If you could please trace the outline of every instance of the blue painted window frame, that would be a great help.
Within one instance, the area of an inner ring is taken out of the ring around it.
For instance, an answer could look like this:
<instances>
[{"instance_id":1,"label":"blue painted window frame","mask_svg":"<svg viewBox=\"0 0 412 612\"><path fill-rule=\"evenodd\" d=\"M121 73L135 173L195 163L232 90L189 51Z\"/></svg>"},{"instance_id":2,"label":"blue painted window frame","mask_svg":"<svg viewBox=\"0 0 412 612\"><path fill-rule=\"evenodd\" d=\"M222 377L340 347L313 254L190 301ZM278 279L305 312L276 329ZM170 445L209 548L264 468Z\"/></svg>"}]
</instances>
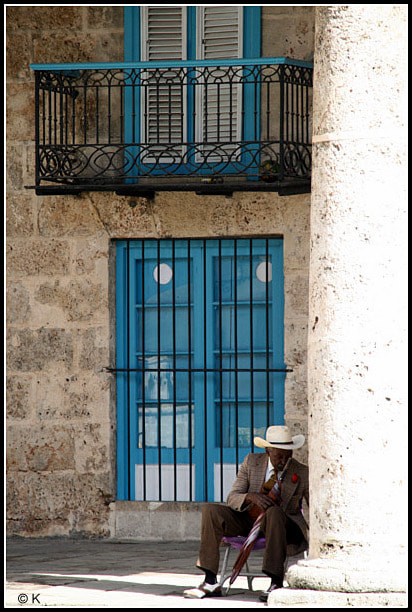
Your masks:
<instances>
[{"instance_id":1,"label":"blue painted window frame","mask_svg":"<svg viewBox=\"0 0 412 612\"><path fill-rule=\"evenodd\" d=\"M140 54L141 42L140 35L141 29L140 10L140 6L124 6L124 61L129 62L140 61ZM243 37L243 58L259 58L261 54L261 6L245 6L243 22L244 26ZM192 6L188 6L188 59L195 59L196 47L196 7Z\"/></svg>"},{"instance_id":2,"label":"blue painted window frame","mask_svg":"<svg viewBox=\"0 0 412 612\"><path fill-rule=\"evenodd\" d=\"M260 58L261 54L261 6L244 6L243 11L243 59ZM124 6L124 58L125 62L141 61L141 18L139 6ZM260 85L251 87L245 86L244 91L244 113L242 129L244 141L259 140L260 122L260 104L255 114L253 110L256 96L259 100L260 92ZM131 114L127 109L132 107L132 92L126 87L125 100L125 141L139 143L141 138L141 132L140 121L136 122L131 121ZM187 6L187 59L191 60L196 58L196 6ZM192 93L188 89L187 96L187 107L188 119L192 116L194 104ZM193 142L194 137L192 120L188 120L187 131L188 143ZM136 114L140 115L141 102L139 97L134 102ZM133 157L137 156L139 150L137 145L129 148ZM215 170L204 170L204 174L213 173L220 170L217 166ZM188 171L183 167L178 170L179 174L184 174ZM188 157L193 165L193 155L189 150ZM230 172L231 168L224 165L226 172ZM254 155L250 146L248 155ZM254 173L252 168L249 173ZM134 178L129 180L134 183Z\"/></svg>"},{"instance_id":3,"label":"blue painted window frame","mask_svg":"<svg viewBox=\"0 0 412 612\"><path fill-rule=\"evenodd\" d=\"M137 318L132 316L136 309L137 286L139 282L135 272L137 263L142 261L142 251L144 247L144 258L156 259L158 247L164 260L170 252L171 240L136 240L132 241L118 241L116 251L116 307L117 369L136 368L138 363L132 359L137 353L137 346L133 344L133 338L137 338ZM213 303L211 288L216 281L213 277L213 260L219 252L220 257L234 257L233 239L212 240L191 239L190 244L190 254L193 273L191 277L193 308L193 368L203 368L204 355L207 354L206 368L216 368L214 352L216 340L214 336ZM216 404L215 385L209 376L206 388L206 415L204 397L205 388L201 381L194 385L192 400L194 404L194 444L191 461L195 467L195 501L213 501L214 481L213 463L240 463L250 450L257 452L255 448L239 448L237 458L233 447L217 447L216 417L218 410ZM137 374L128 377L126 372L117 372L117 451L118 499L135 499L135 465L142 465L144 451L131 441L138 439L137 411L130 408L136 403L138 396ZM284 304L283 253L283 239L269 238L270 250L266 253L272 260L272 279L269 298L272 306L271 339L273 368L284 369L284 327L283 322ZM284 424L284 389L285 373L279 372L274 375L271 392L273 403L270 414L268 406L268 424ZM173 451L166 448L147 448L144 462L164 464L173 462ZM236 256L249 255L250 239L237 239ZM186 240L175 240L175 254L184 258L187 251ZM262 256L263 239L253 238L253 255ZM188 462L189 448L177 449L177 462ZM205 319L208 332L205 349L203 339L203 323ZM205 313L203 292L206 285L209 296ZM203 425L206 418L208 424L206 446ZM208 469L205 471L205 457L208 457ZM203 279L203 270L207 271L207 277ZM203 477L207 472L207 483ZM204 242L208 245L204 252Z\"/></svg>"}]
</instances>

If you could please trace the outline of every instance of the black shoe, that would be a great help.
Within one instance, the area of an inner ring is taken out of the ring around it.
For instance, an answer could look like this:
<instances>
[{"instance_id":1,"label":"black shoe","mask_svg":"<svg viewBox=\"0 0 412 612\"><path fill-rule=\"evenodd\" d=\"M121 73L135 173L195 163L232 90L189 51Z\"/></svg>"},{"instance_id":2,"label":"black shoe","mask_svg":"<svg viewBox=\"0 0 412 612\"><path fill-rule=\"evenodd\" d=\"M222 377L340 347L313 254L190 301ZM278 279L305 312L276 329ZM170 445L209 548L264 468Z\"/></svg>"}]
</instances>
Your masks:
<instances>
[{"instance_id":1,"label":"black shoe","mask_svg":"<svg viewBox=\"0 0 412 612\"><path fill-rule=\"evenodd\" d=\"M268 590L263 592L259 595L259 600L263 602L267 602L269 594L273 591L277 589L282 588L282 585L279 585L275 583L276 584L271 584Z\"/></svg>"}]
</instances>

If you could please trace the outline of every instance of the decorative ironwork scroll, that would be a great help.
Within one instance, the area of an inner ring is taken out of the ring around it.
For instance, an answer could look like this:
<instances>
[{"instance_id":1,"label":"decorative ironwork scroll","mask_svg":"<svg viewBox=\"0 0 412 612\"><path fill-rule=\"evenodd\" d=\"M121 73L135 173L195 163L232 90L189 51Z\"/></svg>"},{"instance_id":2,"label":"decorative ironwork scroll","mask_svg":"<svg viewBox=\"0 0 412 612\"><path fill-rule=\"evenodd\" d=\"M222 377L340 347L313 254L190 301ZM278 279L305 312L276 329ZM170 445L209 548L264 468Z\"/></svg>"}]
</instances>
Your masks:
<instances>
[{"instance_id":1,"label":"decorative ironwork scroll","mask_svg":"<svg viewBox=\"0 0 412 612\"><path fill-rule=\"evenodd\" d=\"M63 186L84 185L89 189L98 189L103 185L129 185L147 182L175 181L177 190L181 180L203 183L214 180L236 183L239 190L252 183L277 184L288 180L309 181L311 169L311 107L312 69L306 66L270 62L263 59L259 64L250 65L239 59L239 65L190 65L186 62L177 62L174 66L155 67L150 63L139 63L136 67L87 69L74 66L72 70L44 69L36 71L36 122L37 186L46 182Z\"/></svg>"}]
</instances>

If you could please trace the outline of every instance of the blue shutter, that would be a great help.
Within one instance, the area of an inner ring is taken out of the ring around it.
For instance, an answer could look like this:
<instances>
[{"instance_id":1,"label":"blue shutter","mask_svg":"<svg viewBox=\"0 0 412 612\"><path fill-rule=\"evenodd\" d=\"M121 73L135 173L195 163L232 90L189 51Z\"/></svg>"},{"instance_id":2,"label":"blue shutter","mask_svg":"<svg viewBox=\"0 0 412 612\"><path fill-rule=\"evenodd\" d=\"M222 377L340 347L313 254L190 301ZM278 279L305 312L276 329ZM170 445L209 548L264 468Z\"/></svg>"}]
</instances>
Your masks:
<instances>
[{"instance_id":1,"label":"blue shutter","mask_svg":"<svg viewBox=\"0 0 412 612\"><path fill-rule=\"evenodd\" d=\"M237 77L233 77L233 83L221 83L219 78L213 84L213 79L209 79L206 97L206 91L201 85L197 91L196 135L195 140L199 143L203 143L199 148L197 160L200 163L206 159L208 164L212 162L218 163L222 158L222 151L225 157L235 156L242 133L242 87ZM227 6L209 6L197 7L197 36L198 42L197 59L206 60L213 60L225 58L240 58L244 55L242 51L243 35L242 9L233 5Z\"/></svg>"}]
</instances>

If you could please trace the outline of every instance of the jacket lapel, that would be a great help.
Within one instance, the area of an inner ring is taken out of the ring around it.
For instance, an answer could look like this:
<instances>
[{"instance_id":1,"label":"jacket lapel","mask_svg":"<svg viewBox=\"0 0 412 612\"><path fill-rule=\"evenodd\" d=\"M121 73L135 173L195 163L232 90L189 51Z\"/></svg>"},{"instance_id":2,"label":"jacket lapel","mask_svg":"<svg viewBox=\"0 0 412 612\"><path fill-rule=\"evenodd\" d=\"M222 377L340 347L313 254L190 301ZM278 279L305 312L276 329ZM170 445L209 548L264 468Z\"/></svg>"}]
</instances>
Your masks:
<instances>
[{"instance_id":1,"label":"jacket lapel","mask_svg":"<svg viewBox=\"0 0 412 612\"><path fill-rule=\"evenodd\" d=\"M294 473L298 473L298 470L293 457L287 469L284 479L282 483L282 498L285 508L294 494L299 482L299 477L294 484L292 477Z\"/></svg>"},{"instance_id":2,"label":"jacket lapel","mask_svg":"<svg viewBox=\"0 0 412 612\"><path fill-rule=\"evenodd\" d=\"M256 471L256 482L258 486L258 491L260 492L263 485L265 481L266 472L268 461L268 457L266 453L260 453L259 456L259 460L258 465Z\"/></svg>"}]
</instances>

